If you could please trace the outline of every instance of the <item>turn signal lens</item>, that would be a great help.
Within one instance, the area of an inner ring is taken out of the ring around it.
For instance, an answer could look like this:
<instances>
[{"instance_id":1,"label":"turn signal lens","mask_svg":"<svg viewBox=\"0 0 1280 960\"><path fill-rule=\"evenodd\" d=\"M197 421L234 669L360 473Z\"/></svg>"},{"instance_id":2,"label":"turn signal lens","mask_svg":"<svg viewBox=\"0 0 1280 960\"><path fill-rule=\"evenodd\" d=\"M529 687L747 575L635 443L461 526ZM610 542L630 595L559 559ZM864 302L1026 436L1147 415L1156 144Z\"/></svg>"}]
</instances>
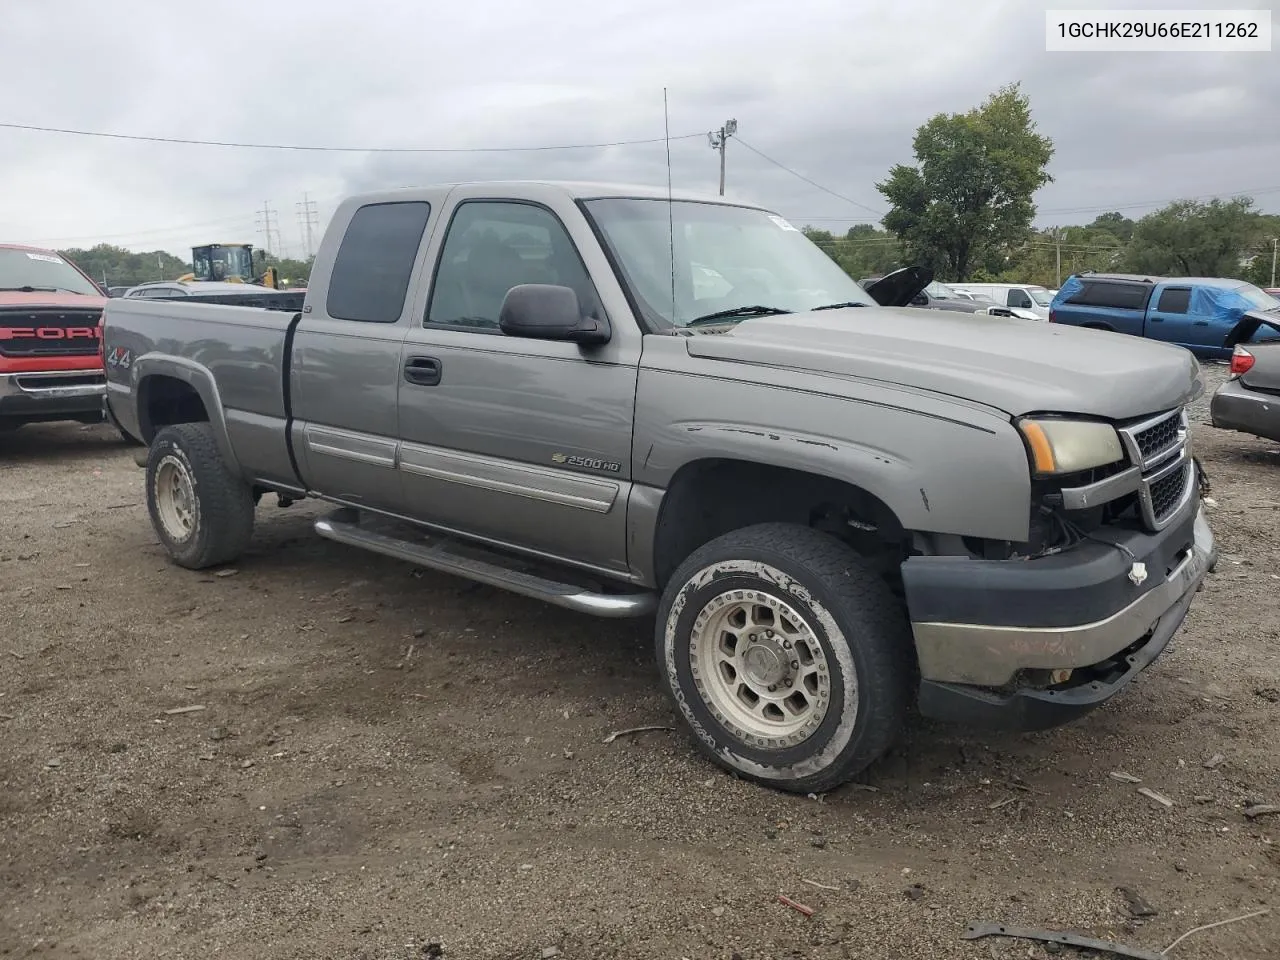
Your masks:
<instances>
[{"instance_id":1,"label":"turn signal lens","mask_svg":"<svg viewBox=\"0 0 1280 960\"><path fill-rule=\"evenodd\" d=\"M1255 363L1255 357L1241 346L1236 344L1231 358L1230 369L1231 376L1239 376L1249 371Z\"/></svg>"}]
</instances>

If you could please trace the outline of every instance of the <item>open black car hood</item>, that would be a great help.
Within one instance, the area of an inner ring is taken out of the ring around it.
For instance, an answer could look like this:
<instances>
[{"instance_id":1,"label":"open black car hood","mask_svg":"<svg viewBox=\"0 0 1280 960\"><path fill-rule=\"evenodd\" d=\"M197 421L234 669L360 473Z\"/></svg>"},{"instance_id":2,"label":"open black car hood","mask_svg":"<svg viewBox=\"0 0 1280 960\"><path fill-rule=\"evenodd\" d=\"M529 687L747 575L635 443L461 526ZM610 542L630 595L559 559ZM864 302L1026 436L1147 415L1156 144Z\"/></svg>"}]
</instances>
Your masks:
<instances>
[{"instance_id":1,"label":"open black car hood","mask_svg":"<svg viewBox=\"0 0 1280 960\"><path fill-rule=\"evenodd\" d=\"M1224 348L1234 348L1237 344L1249 342L1259 329L1265 326L1270 327L1274 333L1280 334L1280 312L1274 311L1249 311L1244 313L1241 320L1231 329L1223 343ZM1267 336L1267 341L1274 338Z\"/></svg>"},{"instance_id":2,"label":"open black car hood","mask_svg":"<svg viewBox=\"0 0 1280 960\"><path fill-rule=\"evenodd\" d=\"M880 279L862 285L866 291L880 306L895 307L909 306L913 298L932 282L934 275L932 269L926 266L910 266L890 273Z\"/></svg>"}]
</instances>

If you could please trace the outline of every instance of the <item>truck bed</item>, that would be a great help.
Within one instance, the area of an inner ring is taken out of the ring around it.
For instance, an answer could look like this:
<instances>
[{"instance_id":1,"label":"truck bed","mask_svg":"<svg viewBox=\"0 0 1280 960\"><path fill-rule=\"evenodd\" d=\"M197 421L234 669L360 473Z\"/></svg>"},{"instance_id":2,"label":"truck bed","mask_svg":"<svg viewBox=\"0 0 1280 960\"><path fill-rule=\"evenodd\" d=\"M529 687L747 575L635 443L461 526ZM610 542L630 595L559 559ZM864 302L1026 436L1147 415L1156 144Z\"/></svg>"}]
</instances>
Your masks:
<instances>
[{"instance_id":1,"label":"truck bed","mask_svg":"<svg viewBox=\"0 0 1280 960\"><path fill-rule=\"evenodd\" d=\"M111 299L104 312L104 326L111 329L110 348L106 352L107 395L113 413L130 434L146 439L148 432L137 409L146 407L146 397L132 398L141 380L153 372L180 378L205 391L212 390L205 403L210 418L223 418L233 450L251 451L256 463L240 463L248 473L262 478L296 483L286 443L288 363L288 343L291 329L302 314L275 309L223 304L187 303L173 300Z\"/></svg>"}]
</instances>

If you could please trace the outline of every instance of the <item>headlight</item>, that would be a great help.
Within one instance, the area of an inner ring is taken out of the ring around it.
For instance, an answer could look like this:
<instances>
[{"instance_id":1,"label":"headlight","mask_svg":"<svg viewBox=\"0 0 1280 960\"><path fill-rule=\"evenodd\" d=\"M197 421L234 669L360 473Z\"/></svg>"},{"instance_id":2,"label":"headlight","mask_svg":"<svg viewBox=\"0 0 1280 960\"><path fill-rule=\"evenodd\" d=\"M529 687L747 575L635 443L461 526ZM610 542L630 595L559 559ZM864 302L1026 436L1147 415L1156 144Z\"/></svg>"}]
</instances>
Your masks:
<instances>
[{"instance_id":1,"label":"headlight","mask_svg":"<svg viewBox=\"0 0 1280 960\"><path fill-rule=\"evenodd\" d=\"M1117 462L1125 458L1117 431L1109 424L1091 421L1041 418L1020 420L1017 424L1030 452L1034 473L1039 476L1073 473Z\"/></svg>"}]
</instances>

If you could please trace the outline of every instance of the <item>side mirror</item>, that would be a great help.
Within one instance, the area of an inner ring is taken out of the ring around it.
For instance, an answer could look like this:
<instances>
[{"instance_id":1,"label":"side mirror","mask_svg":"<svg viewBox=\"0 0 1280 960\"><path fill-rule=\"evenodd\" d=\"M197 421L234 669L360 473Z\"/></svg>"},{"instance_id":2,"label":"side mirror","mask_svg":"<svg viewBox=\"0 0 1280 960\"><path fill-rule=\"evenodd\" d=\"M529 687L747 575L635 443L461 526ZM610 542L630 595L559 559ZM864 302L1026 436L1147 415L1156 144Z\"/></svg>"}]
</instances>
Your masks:
<instances>
[{"instance_id":1,"label":"side mirror","mask_svg":"<svg viewBox=\"0 0 1280 960\"><path fill-rule=\"evenodd\" d=\"M512 288L507 292L499 313L499 326L505 335L536 339L573 342L583 345L602 344L608 342L612 334L607 321L583 316L576 292L571 287L543 284L522 284Z\"/></svg>"}]
</instances>

